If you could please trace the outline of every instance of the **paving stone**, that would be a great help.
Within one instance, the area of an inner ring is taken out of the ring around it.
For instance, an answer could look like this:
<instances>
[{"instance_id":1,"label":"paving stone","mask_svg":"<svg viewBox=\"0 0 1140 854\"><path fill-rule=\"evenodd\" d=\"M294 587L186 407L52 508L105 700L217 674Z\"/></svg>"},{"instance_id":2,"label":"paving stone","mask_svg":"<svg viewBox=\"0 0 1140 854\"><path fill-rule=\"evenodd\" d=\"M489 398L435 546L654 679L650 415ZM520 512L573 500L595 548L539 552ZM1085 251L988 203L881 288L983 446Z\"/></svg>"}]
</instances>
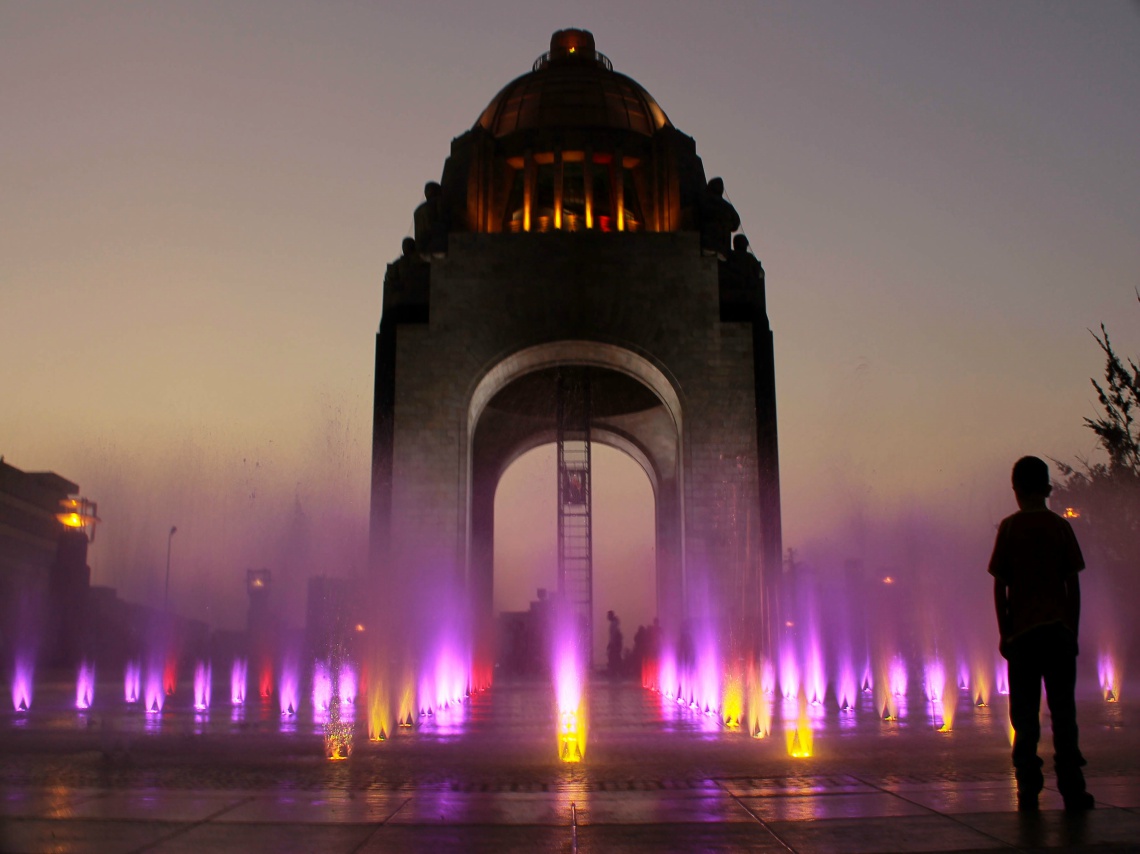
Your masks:
<instances>
[{"instance_id":1,"label":"paving stone","mask_svg":"<svg viewBox=\"0 0 1140 854\"><path fill-rule=\"evenodd\" d=\"M203 821L249 799L249 795L219 795L208 792L171 792L148 790L144 791L114 791L81 801L69 810L67 815L62 817L80 819L193 822Z\"/></svg>"},{"instance_id":2,"label":"paving stone","mask_svg":"<svg viewBox=\"0 0 1140 854\"><path fill-rule=\"evenodd\" d=\"M407 799L388 821L391 825L434 824L557 825L570 826L570 800L555 794L523 794L507 793L485 794L463 794L451 792L420 792Z\"/></svg>"},{"instance_id":3,"label":"paving stone","mask_svg":"<svg viewBox=\"0 0 1140 854\"><path fill-rule=\"evenodd\" d=\"M658 854L689 854L695 852L787 852L787 848L760 824L712 824L701 823L657 825L595 825L578 829L578 851L582 854L621 854L628 852L654 852Z\"/></svg>"},{"instance_id":4,"label":"paving stone","mask_svg":"<svg viewBox=\"0 0 1140 854\"><path fill-rule=\"evenodd\" d=\"M751 797L741 798L740 803L762 821L800 821L826 819L915 815L930 815L929 809L886 792L850 793L806 795L778 795L766 797Z\"/></svg>"},{"instance_id":5,"label":"paving stone","mask_svg":"<svg viewBox=\"0 0 1140 854\"><path fill-rule=\"evenodd\" d=\"M1140 846L1140 815L1128 811L1115 809L1098 809L1080 813L1068 813L1062 810L1047 810L1032 814L1008 813L985 813L960 815L955 818L971 827L1019 848L1075 848L1092 847L1110 844Z\"/></svg>"},{"instance_id":6,"label":"paving stone","mask_svg":"<svg viewBox=\"0 0 1140 854\"><path fill-rule=\"evenodd\" d=\"M866 852L915 852L972 851L1006 847L1002 841L943 816L930 815L902 817L837 819L815 821L769 822L770 829L796 852L827 852L831 854L862 854Z\"/></svg>"},{"instance_id":7,"label":"paving stone","mask_svg":"<svg viewBox=\"0 0 1140 854\"><path fill-rule=\"evenodd\" d=\"M593 793L576 803L578 825L609 824L662 824L728 822L755 822L754 818L733 798L726 794L712 797L676 796L671 794L628 792L624 793Z\"/></svg>"},{"instance_id":8,"label":"paving stone","mask_svg":"<svg viewBox=\"0 0 1140 854\"><path fill-rule=\"evenodd\" d=\"M5 854L43 854L47 852L66 852L70 854L116 854L136 851L177 831L180 825L155 822L61 820L5 818L0 825L0 853Z\"/></svg>"},{"instance_id":9,"label":"paving stone","mask_svg":"<svg viewBox=\"0 0 1140 854\"><path fill-rule=\"evenodd\" d=\"M470 852L474 854L547 854L569 854L572 850L571 832L569 827L454 825L412 826L390 824L376 829L359 850L359 854L387 854L391 852Z\"/></svg>"},{"instance_id":10,"label":"paving stone","mask_svg":"<svg viewBox=\"0 0 1140 854\"><path fill-rule=\"evenodd\" d=\"M192 827L146 851L158 854L201 854L206 851L215 854L247 854L251 852L273 852L277 854L311 854L316 851L325 854L348 854L357 850L373 833L376 828L366 825L229 824L211 823Z\"/></svg>"},{"instance_id":11,"label":"paving stone","mask_svg":"<svg viewBox=\"0 0 1140 854\"><path fill-rule=\"evenodd\" d=\"M370 824L386 822L409 798L405 795L356 794L352 796L338 792L325 792L319 793L299 792L274 796L248 797L241 803L214 819L216 823L231 824L248 823L299 824L325 824L348 823Z\"/></svg>"}]
</instances>

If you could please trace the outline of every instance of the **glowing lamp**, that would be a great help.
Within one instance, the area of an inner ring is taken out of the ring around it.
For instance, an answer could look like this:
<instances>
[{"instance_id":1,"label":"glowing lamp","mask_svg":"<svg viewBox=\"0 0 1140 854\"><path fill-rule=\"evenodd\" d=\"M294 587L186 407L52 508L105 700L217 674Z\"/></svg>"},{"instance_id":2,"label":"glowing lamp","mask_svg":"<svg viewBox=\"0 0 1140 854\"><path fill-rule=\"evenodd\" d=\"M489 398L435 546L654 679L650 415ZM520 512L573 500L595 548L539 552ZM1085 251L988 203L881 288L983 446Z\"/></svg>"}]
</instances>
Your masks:
<instances>
[{"instance_id":1,"label":"glowing lamp","mask_svg":"<svg viewBox=\"0 0 1140 854\"><path fill-rule=\"evenodd\" d=\"M887 576L882 579L882 583L886 585L890 585L894 584L894 580L892 576Z\"/></svg>"},{"instance_id":2,"label":"glowing lamp","mask_svg":"<svg viewBox=\"0 0 1140 854\"><path fill-rule=\"evenodd\" d=\"M363 624L358 623L355 627L355 631L359 633L363 633L365 630L365 628Z\"/></svg>"},{"instance_id":3,"label":"glowing lamp","mask_svg":"<svg viewBox=\"0 0 1140 854\"><path fill-rule=\"evenodd\" d=\"M97 504L84 498L65 498L60 501L60 511L55 514L56 519L67 529L72 530L91 529L87 532L89 539L94 540L94 525L101 521L97 516Z\"/></svg>"},{"instance_id":4,"label":"glowing lamp","mask_svg":"<svg viewBox=\"0 0 1140 854\"><path fill-rule=\"evenodd\" d=\"M247 591L251 596L256 594L261 595L267 594L272 578L272 572L268 569L249 569L246 574L247 584Z\"/></svg>"},{"instance_id":5,"label":"glowing lamp","mask_svg":"<svg viewBox=\"0 0 1140 854\"><path fill-rule=\"evenodd\" d=\"M1071 507L1067 507L1062 515L1065 519L1079 519L1081 515L1080 511L1076 508Z\"/></svg>"}]
</instances>

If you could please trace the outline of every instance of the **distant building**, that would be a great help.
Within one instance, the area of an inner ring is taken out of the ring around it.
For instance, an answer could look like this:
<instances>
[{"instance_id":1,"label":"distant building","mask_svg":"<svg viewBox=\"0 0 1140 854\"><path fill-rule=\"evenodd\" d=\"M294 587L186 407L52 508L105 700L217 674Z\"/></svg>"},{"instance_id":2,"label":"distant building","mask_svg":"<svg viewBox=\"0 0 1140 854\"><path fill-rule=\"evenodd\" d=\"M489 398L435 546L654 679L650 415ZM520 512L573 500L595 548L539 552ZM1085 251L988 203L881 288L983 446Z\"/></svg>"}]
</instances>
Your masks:
<instances>
[{"instance_id":1,"label":"distant building","mask_svg":"<svg viewBox=\"0 0 1140 854\"><path fill-rule=\"evenodd\" d=\"M89 538L88 529L95 519L86 502L76 498L80 486L52 472L23 472L0 459L0 649L6 656L20 647L25 654L34 651L39 658L55 662L72 662L79 654L86 626L90 570L86 562Z\"/></svg>"}]
</instances>

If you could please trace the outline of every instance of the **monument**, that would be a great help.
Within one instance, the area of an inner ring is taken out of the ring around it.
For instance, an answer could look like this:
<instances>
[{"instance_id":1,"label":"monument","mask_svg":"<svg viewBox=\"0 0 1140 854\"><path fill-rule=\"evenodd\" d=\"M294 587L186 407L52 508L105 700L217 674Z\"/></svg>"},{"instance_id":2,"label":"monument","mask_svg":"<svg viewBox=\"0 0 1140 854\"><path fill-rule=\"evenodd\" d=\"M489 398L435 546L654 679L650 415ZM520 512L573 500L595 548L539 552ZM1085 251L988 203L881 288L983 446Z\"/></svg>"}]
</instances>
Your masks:
<instances>
[{"instance_id":1,"label":"monument","mask_svg":"<svg viewBox=\"0 0 1140 854\"><path fill-rule=\"evenodd\" d=\"M590 624L602 619L591 599L591 443L605 443L639 462L652 485L655 500L658 615L665 630L676 631L698 608L726 629L752 631L765 623L766 585L779 572L782 552L772 333L766 316L763 271L755 257L737 258L731 239L740 222L719 178L707 179L693 139L675 128L653 97L633 79L616 72L585 30L556 31L547 52L489 102L472 128L454 140L439 181L429 183L401 257L388 267L376 353L371 516L373 575L392 602L445 583L463 590L476 629L492 619L494 500L496 485L509 464L531 448L557 442L559 465L559 591Z\"/></svg>"}]
</instances>

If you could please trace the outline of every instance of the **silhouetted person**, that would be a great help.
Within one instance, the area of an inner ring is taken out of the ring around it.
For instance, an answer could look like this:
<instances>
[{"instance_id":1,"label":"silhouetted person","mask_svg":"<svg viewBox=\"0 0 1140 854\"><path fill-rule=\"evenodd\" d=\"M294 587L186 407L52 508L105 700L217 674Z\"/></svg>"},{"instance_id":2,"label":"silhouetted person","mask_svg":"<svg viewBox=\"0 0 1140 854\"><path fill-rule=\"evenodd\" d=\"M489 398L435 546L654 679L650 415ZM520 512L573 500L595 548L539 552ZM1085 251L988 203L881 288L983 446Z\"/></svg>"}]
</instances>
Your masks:
<instances>
[{"instance_id":1,"label":"silhouetted person","mask_svg":"<svg viewBox=\"0 0 1140 854\"><path fill-rule=\"evenodd\" d=\"M701 249L707 254L716 254L721 261L727 260L731 247L730 241L732 233L740 227L740 218L733 205L724 198L724 184L722 179L718 177L709 181L700 203L701 233Z\"/></svg>"},{"instance_id":2,"label":"silhouetted person","mask_svg":"<svg viewBox=\"0 0 1140 854\"><path fill-rule=\"evenodd\" d=\"M735 276L744 284L762 281L764 276L762 265L758 258L749 251L749 239L743 234L736 234L732 240L732 249L729 254L727 263Z\"/></svg>"},{"instance_id":3,"label":"silhouetted person","mask_svg":"<svg viewBox=\"0 0 1140 854\"><path fill-rule=\"evenodd\" d=\"M606 612L609 623L609 638L607 646L607 668L610 675L615 676L619 675L621 670L623 643L623 637L620 627L620 621L612 610Z\"/></svg>"},{"instance_id":4,"label":"silhouetted person","mask_svg":"<svg viewBox=\"0 0 1140 854\"><path fill-rule=\"evenodd\" d=\"M1010 720L1014 730L1013 761L1018 788L1018 805L1021 810L1036 810L1044 779L1037 752L1040 730L1041 685L1044 681L1052 722L1057 783L1067 809L1088 809L1094 806L1081 769L1086 763L1079 749L1074 695L1080 609L1079 572L1085 567L1082 554L1070 523L1048 509L1045 502L1052 489L1047 463L1036 457L1026 456L1017 461L1012 470L1012 484L1020 511L1001 521L988 571L994 578L994 597L1000 636L1000 652L1008 661Z\"/></svg>"},{"instance_id":5,"label":"silhouetted person","mask_svg":"<svg viewBox=\"0 0 1140 854\"><path fill-rule=\"evenodd\" d=\"M431 181L426 184L424 190L425 200L415 209L413 217L416 244L425 258L434 255L442 255L446 250L446 226L443 207L442 188L437 182Z\"/></svg>"}]
</instances>

